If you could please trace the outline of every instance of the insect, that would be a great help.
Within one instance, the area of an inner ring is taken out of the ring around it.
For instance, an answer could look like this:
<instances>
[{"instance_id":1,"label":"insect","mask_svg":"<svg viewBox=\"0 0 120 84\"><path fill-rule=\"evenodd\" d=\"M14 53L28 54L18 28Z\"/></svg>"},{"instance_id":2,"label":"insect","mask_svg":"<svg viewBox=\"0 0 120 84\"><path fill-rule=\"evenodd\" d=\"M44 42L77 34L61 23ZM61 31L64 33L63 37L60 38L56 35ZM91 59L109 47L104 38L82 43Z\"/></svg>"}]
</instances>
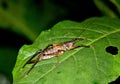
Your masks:
<instances>
[{"instance_id":1,"label":"insect","mask_svg":"<svg viewBox=\"0 0 120 84\"><path fill-rule=\"evenodd\" d=\"M27 64L33 64L29 70L24 74L27 75L28 75L32 69L33 69L36 64L42 60L49 59L53 57L57 57L61 56L64 52L68 50L72 50L76 48L83 47L89 48L92 46L87 45L89 46L81 44L76 46L73 44L78 40L84 40L87 38L75 38L71 40L63 43L53 44L48 45L44 50L40 50L36 51L36 53L23 65L22 70L26 65ZM31 60L36 56L38 56L35 60ZM59 60L57 60L57 63L59 63Z\"/></svg>"}]
</instances>

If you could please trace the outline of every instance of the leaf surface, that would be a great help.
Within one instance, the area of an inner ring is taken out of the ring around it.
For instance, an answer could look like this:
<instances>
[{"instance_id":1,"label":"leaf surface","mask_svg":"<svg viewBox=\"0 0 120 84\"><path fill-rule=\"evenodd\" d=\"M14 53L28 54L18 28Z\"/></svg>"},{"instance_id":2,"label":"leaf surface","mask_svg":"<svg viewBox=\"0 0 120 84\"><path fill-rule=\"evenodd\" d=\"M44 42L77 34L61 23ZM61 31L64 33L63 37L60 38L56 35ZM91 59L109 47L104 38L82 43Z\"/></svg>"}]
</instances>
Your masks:
<instances>
[{"instance_id":1,"label":"leaf surface","mask_svg":"<svg viewBox=\"0 0 120 84\"><path fill-rule=\"evenodd\" d=\"M52 28L46 31L43 31L34 42L32 45L25 45L20 49L15 67L13 71L14 84L106 84L116 79L120 74L120 66L119 68L120 62L120 56L119 52L115 55L109 54L111 53L106 52L106 48L109 46L113 46L117 48L119 51L120 47L120 42L119 38L120 34L120 23L119 25L120 20L119 19L99 18L90 18L80 23L78 22L70 21L66 21L60 22L57 24ZM60 64L56 65L57 61L55 57L48 60L45 60L38 63L26 78L22 77L23 76L25 72L29 70L31 66L31 64L26 65L26 66L22 71L18 71L30 57L32 55L38 50L40 49L44 49L48 44L58 43L70 41L72 39L78 37L87 38L87 40L82 41L78 41L74 44L77 45L83 44L87 45L91 45L94 47L92 48L78 48L70 51L66 51L63 55L60 56Z\"/></svg>"}]
</instances>

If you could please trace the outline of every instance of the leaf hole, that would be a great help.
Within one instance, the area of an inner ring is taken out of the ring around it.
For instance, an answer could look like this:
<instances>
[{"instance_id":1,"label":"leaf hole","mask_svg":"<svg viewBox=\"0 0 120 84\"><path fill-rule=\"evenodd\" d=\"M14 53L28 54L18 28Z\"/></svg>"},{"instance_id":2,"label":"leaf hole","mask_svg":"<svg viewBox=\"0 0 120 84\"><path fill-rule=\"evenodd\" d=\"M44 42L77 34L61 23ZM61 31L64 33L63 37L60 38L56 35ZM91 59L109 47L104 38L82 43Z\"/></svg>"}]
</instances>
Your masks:
<instances>
[{"instance_id":1,"label":"leaf hole","mask_svg":"<svg viewBox=\"0 0 120 84\"><path fill-rule=\"evenodd\" d=\"M120 75L116 80L109 83L107 84L119 84L120 80Z\"/></svg>"},{"instance_id":2,"label":"leaf hole","mask_svg":"<svg viewBox=\"0 0 120 84\"><path fill-rule=\"evenodd\" d=\"M106 48L106 52L107 52L113 55L117 55L118 53L118 48L114 46L109 46L107 47Z\"/></svg>"}]
</instances>

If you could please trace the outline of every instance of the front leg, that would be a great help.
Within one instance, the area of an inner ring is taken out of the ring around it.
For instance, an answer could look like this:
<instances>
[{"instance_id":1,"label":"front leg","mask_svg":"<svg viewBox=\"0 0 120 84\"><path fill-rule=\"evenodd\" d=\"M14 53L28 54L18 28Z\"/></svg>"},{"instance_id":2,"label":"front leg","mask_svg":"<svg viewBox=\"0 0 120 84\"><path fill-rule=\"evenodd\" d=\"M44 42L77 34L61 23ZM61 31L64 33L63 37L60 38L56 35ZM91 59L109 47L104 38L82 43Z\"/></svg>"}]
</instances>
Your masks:
<instances>
[{"instance_id":1,"label":"front leg","mask_svg":"<svg viewBox=\"0 0 120 84\"><path fill-rule=\"evenodd\" d=\"M50 47L54 45L52 44L50 44L46 47L45 48L43 51L44 51Z\"/></svg>"},{"instance_id":2,"label":"front leg","mask_svg":"<svg viewBox=\"0 0 120 84\"><path fill-rule=\"evenodd\" d=\"M21 70L28 64L34 63L32 61L32 59L43 51L39 50L37 51L35 51L37 52L33 55L31 57L23 66L20 70Z\"/></svg>"},{"instance_id":3,"label":"front leg","mask_svg":"<svg viewBox=\"0 0 120 84\"><path fill-rule=\"evenodd\" d=\"M34 67L34 66L39 62L37 58L34 62L34 63L29 70L25 73L23 77L26 77Z\"/></svg>"},{"instance_id":4,"label":"front leg","mask_svg":"<svg viewBox=\"0 0 120 84\"><path fill-rule=\"evenodd\" d=\"M34 63L33 64L29 70L25 73L23 77L26 77L31 71L39 61L43 60L43 58L44 56L39 55L36 60L30 60Z\"/></svg>"}]
</instances>

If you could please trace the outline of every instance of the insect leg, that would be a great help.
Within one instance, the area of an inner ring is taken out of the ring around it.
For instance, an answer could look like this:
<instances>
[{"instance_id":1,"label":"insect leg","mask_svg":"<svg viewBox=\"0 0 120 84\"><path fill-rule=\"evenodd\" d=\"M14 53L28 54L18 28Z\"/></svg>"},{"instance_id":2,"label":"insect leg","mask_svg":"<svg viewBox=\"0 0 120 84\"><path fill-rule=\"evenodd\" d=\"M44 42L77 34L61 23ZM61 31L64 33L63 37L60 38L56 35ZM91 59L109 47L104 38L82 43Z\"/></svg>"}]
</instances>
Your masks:
<instances>
[{"instance_id":1,"label":"insect leg","mask_svg":"<svg viewBox=\"0 0 120 84\"><path fill-rule=\"evenodd\" d=\"M75 38L71 41L83 40L86 40L88 38Z\"/></svg>"},{"instance_id":2,"label":"insect leg","mask_svg":"<svg viewBox=\"0 0 120 84\"><path fill-rule=\"evenodd\" d=\"M81 47L89 48L93 47L91 45L87 45L81 44L82 45L74 46L69 50L73 50L73 49Z\"/></svg>"},{"instance_id":3,"label":"insect leg","mask_svg":"<svg viewBox=\"0 0 120 84\"><path fill-rule=\"evenodd\" d=\"M74 43L75 41L82 40L86 40L88 38L75 38L70 41L64 43Z\"/></svg>"},{"instance_id":4,"label":"insect leg","mask_svg":"<svg viewBox=\"0 0 120 84\"><path fill-rule=\"evenodd\" d=\"M24 77L27 76L34 67L39 61L36 61L31 67L24 75Z\"/></svg>"},{"instance_id":5,"label":"insect leg","mask_svg":"<svg viewBox=\"0 0 120 84\"><path fill-rule=\"evenodd\" d=\"M42 52L41 50L38 50L29 60L25 63L21 69L22 69L27 65L25 64L29 64L33 62L31 60L36 56Z\"/></svg>"},{"instance_id":6,"label":"insect leg","mask_svg":"<svg viewBox=\"0 0 120 84\"><path fill-rule=\"evenodd\" d=\"M78 40L87 40L87 38L76 38L72 40L74 41L72 42L74 42Z\"/></svg>"},{"instance_id":7,"label":"insect leg","mask_svg":"<svg viewBox=\"0 0 120 84\"><path fill-rule=\"evenodd\" d=\"M24 75L24 77L27 76L37 63L43 59L43 56L39 55L37 59L32 61L35 61L32 63L34 63L31 67Z\"/></svg>"},{"instance_id":8,"label":"insect leg","mask_svg":"<svg viewBox=\"0 0 120 84\"><path fill-rule=\"evenodd\" d=\"M53 46L53 44L50 44L46 47L45 48L43 51L47 49L51 46Z\"/></svg>"}]
</instances>

